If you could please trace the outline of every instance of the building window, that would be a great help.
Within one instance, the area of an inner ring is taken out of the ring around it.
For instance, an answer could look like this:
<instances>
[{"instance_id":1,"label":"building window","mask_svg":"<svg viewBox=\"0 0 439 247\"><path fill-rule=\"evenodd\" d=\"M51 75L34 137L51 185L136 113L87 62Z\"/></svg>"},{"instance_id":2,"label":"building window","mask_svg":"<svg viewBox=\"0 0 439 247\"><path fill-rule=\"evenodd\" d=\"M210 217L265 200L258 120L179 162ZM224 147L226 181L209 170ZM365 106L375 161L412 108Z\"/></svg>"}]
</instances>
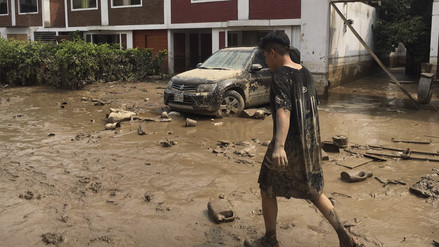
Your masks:
<instances>
[{"instance_id":1,"label":"building window","mask_svg":"<svg viewBox=\"0 0 439 247\"><path fill-rule=\"evenodd\" d=\"M142 6L142 0L112 0L112 7L131 7Z\"/></svg>"},{"instance_id":2,"label":"building window","mask_svg":"<svg viewBox=\"0 0 439 247\"><path fill-rule=\"evenodd\" d=\"M97 9L97 0L71 0L72 2L72 8L73 10L90 9Z\"/></svg>"},{"instance_id":3,"label":"building window","mask_svg":"<svg viewBox=\"0 0 439 247\"><path fill-rule=\"evenodd\" d=\"M38 13L38 0L20 0L19 3L19 12L20 14L25 13Z\"/></svg>"},{"instance_id":4,"label":"building window","mask_svg":"<svg viewBox=\"0 0 439 247\"><path fill-rule=\"evenodd\" d=\"M8 0L0 0L0 15L8 15Z\"/></svg>"}]
</instances>

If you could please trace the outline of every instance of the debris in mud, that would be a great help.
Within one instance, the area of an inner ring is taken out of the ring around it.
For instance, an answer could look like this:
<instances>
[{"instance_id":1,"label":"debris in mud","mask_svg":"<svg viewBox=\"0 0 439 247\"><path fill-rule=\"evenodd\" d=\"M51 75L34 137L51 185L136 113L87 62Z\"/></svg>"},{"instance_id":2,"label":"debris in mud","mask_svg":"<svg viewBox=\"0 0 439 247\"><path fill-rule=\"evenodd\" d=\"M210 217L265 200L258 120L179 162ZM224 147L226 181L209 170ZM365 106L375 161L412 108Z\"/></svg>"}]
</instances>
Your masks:
<instances>
[{"instance_id":1,"label":"debris in mud","mask_svg":"<svg viewBox=\"0 0 439 247\"><path fill-rule=\"evenodd\" d=\"M197 125L197 121L189 118L186 119L185 127L195 127Z\"/></svg>"},{"instance_id":2,"label":"debris in mud","mask_svg":"<svg viewBox=\"0 0 439 247\"><path fill-rule=\"evenodd\" d=\"M139 125L137 133L139 134L137 135L146 135L146 134L142 129L141 125Z\"/></svg>"},{"instance_id":3,"label":"debris in mud","mask_svg":"<svg viewBox=\"0 0 439 247\"><path fill-rule=\"evenodd\" d=\"M439 171L438 173L430 175L424 176L422 177L420 181L419 181L409 188L409 191L413 194L419 197L437 199L439 196L439 178L438 180Z\"/></svg>"},{"instance_id":4,"label":"debris in mud","mask_svg":"<svg viewBox=\"0 0 439 247\"><path fill-rule=\"evenodd\" d=\"M157 207L156 208L156 212L161 211L171 211L171 207L168 205L167 205L163 202L159 202Z\"/></svg>"},{"instance_id":5,"label":"debris in mud","mask_svg":"<svg viewBox=\"0 0 439 247\"><path fill-rule=\"evenodd\" d=\"M346 157L341 158L343 159L337 160L335 162L336 164L347 168L352 169L362 166L369 163L373 161L374 160L366 158L353 156L348 156Z\"/></svg>"},{"instance_id":6,"label":"debris in mud","mask_svg":"<svg viewBox=\"0 0 439 247\"><path fill-rule=\"evenodd\" d=\"M153 199L154 195L152 193L148 192L146 192L144 196L145 201L148 202L149 202Z\"/></svg>"},{"instance_id":7,"label":"debris in mud","mask_svg":"<svg viewBox=\"0 0 439 247\"><path fill-rule=\"evenodd\" d=\"M242 111L241 117L250 118L261 119L265 119L266 116L271 115L271 111L269 109L265 108L259 108L255 109L246 109Z\"/></svg>"},{"instance_id":8,"label":"debris in mud","mask_svg":"<svg viewBox=\"0 0 439 247\"><path fill-rule=\"evenodd\" d=\"M93 182L89 187L89 189L96 193L97 193L101 190L102 186L101 182Z\"/></svg>"},{"instance_id":9,"label":"debris in mud","mask_svg":"<svg viewBox=\"0 0 439 247\"><path fill-rule=\"evenodd\" d=\"M389 184L393 184L398 185L398 184L402 185L406 185L406 183L398 180L384 179L379 177L375 177L376 180L383 184L383 187L385 187Z\"/></svg>"},{"instance_id":10,"label":"debris in mud","mask_svg":"<svg viewBox=\"0 0 439 247\"><path fill-rule=\"evenodd\" d=\"M236 216L236 213L235 213L231 204L227 199L215 199L208 202L208 210L209 214L213 221L217 223L228 222L235 220Z\"/></svg>"},{"instance_id":11,"label":"debris in mud","mask_svg":"<svg viewBox=\"0 0 439 247\"><path fill-rule=\"evenodd\" d=\"M67 216L61 216L60 221L64 223L67 223L69 219L69 217Z\"/></svg>"},{"instance_id":12,"label":"debris in mud","mask_svg":"<svg viewBox=\"0 0 439 247\"><path fill-rule=\"evenodd\" d=\"M179 112L173 111L170 111L168 114L169 117L173 116L177 117L181 117L183 115Z\"/></svg>"},{"instance_id":13,"label":"debris in mud","mask_svg":"<svg viewBox=\"0 0 439 247\"><path fill-rule=\"evenodd\" d=\"M97 106L101 106L107 104L111 103L104 99L91 99L91 100L93 103L93 105Z\"/></svg>"},{"instance_id":14,"label":"debris in mud","mask_svg":"<svg viewBox=\"0 0 439 247\"><path fill-rule=\"evenodd\" d=\"M222 126L223 124L223 122L217 122L212 124L214 125L212 126Z\"/></svg>"},{"instance_id":15,"label":"debris in mud","mask_svg":"<svg viewBox=\"0 0 439 247\"><path fill-rule=\"evenodd\" d=\"M349 182L350 183L363 181L367 179L369 177L373 176L373 173L369 171L344 171L340 173L341 177L341 180L345 182Z\"/></svg>"},{"instance_id":16,"label":"debris in mud","mask_svg":"<svg viewBox=\"0 0 439 247\"><path fill-rule=\"evenodd\" d=\"M236 158L235 163L242 164L254 164L255 162L256 161L252 161L243 159L237 159Z\"/></svg>"},{"instance_id":17,"label":"debris in mud","mask_svg":"<svg viewBox=\"0 0 439 247\"><path fill-rule=\"evenodd\" d=\"M101 236L90 240L90 242L94 242L98 241L105 242L111 244L113 241L111 237L107 236Z\"/></svg>"},{"instance_id":18,"label":"debris in mud","mask_svg":"<svg viewBox=\"0 0 439 247\"><path fill-rule=\"evenodd\" d=\"M74 140L78 141L85 138L90 138L91 136L90 134L82 133L82 132L78 134L73 138L72 137L71 141L75 141Z\"/></svg>"},{"instance_id":19,"label":"debris in mud","mask_svg":"<svg viewBox=\"0 0 439 247\"><path fill-rule=\"evenodd\" d=\"M332 192L331 195L337 195L349 198L352 198L352 196L345 194L337 192Z\"/></svg>"},{"instance_id":20,"label":"debris in mud","mask_svg":"<svg viewBox=\"0 0 439 247\"><path fill-rule=\"evenodd\" d=\"M42 197L42 196L38 194L38 195L33 193L32 191L27 191L23 194L20 194L19 197L20 198L28 200L31 200L35 198L37 199L41 199Z\"/></svg>"},{"instance_id":21,"label":"debris in mud","mask_svg":"<svg viewBox=\"0 0 439 247\"><path fill-rule=\"evenodd\" d=\"M164 141L160 141L161 146L164 147L170 147L174 146L178 144L176 141L170 140L168 140L168 139Z\"/></svg>"},{"instance_id":22,"label":"debris in mud","mask_svg":"<svg viewBox=\"0 0 439 247\"><path fill-rule=\"evenodd\" d=\"M62 237L61 235L54 233L48 233L41 235L42 239L43 242L47 244L51 244L56 245L64 241L63 235Z\"/></svg>"},{"instance_id":23,"label":"debris in mud","mask_svg":"<svg viewBox=\"0 0 439 247\"><path fill-rule=\"evenodd\" d=\"M124 121L128 121L130 120L137 115L135 112L127 111L126 110L110 108L110 113L107 117L107 122L110 123L118 123Z\"/></svg>"},{"instance_id":24,"label":"debris in mud","mask_svg":"<svg viewBox=\"0 0 439 247\"><path fill-rule=\"evenodd\" d=\"M270 146L268 145L272 142L270 141L265 141L260 144L263 146Z\"/></svg>"},{"instance_id":25,"label":"debris in mud","mask_svg":"<svg viewBox=\"0 0 439 247\"><path fill-rule=\"evenodd\" d=\"M346 148L348 144L348 137L344 135L337 135L333 137L332 136L333 143L339 147L342 148Z\"/></svg>"},{"instance_id":26,"label":"debris in mud","mask_svg":"<svg viewBox=\"0 0 439 247\"><path fill-rule=\"evenodd\" d=\"M322 160L325 161L329 160L329 156L322 148L321 152L322 156Z\"/></svg>"},{"instance_id":27,"label":"debris in mud","mask_svg":"<svg viewBox=\"0 0 439 247\"><path fill-rule=\"evenodd\" d=\"M116 122L117 123L107 123L105 126L105 130L113 130L120 127L121 126L120 123Z\"/></svg>"},{"instance_id":28,"label":"debris in mud","mask_svg":"<svg viewBox=\"0 0 439 247\"><path fill-rule=\"evenodd\" d=\"M333 142L331 141L323 141L322 144L322 148L325 152L329 152L338 153L340 152L339 148L340 147Z\"/></svg>"},{"instance_id":29,"label":"debris in mud","mask_svg":"<svg viewBox=\"0 0 439 247\"><path fill-rule=\"evenodd\" d=\"M431 144L432 142L431 138L430 140L400 140L393 138L391 138L391 141L397 143L403 143L420 144Z\"/></svg>"},{"instance_id":30,"label":"debris in mud","mask_svg":"<svg viewBox=\"0 0 439 247\"><path fill-rule=\"evenodd\" d=\"M54 136L56 135L53 133L49 133L48 135L49 137Z\"/></svg>"},{"instance_id":31,"label":"debris in mud","mask_svg":"<svg viewBox=\"0 0 439 247\"><path fill-rule=\"evenodd\" d=\"M88 101L88 98L87 97L83 97L82 96L81 101Z\"/></svg>"},{"instance_id":32,"label":"debris in mud","mask_svg":"<svg viewBox=\"0 0 439 247\"><path fill-rule=\"evenodd\" d=\"M164 110L161 114L161 118L166 119L170 118L169 117L168 113L165 111Z\"/></svg>"}]
</instances>

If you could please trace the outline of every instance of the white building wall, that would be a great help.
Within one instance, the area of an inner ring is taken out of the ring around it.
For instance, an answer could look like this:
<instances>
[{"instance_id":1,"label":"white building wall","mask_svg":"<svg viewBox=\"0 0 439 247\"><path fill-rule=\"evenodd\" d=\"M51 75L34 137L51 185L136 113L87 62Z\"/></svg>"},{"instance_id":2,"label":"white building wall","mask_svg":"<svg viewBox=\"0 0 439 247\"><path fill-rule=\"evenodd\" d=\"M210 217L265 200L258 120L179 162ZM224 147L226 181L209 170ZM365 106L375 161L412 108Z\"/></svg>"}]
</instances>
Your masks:
<instances>
[{"instance_id":1,"label":"white building wall","mask_svg":"<svg viewBox=\"0 0 439 247\"><path fill-rule=\"evenodd\" d=\"M328 47L329 39L329 0L302 0L301 5L301 38L300 47L302 63L308 68L313 75L317 90L319 94L323 94L328 88L328 59L329 51Z\"/></svg>"},{"instance_id":2,"label":"white building wall","mask_svg":"<svg viewBox=\"0 0 439 247\"><path fill-rule=\"evenodd\" d=\"M329 58L328 62L329 76L329 80L334 86L344 81L351 81L356 79L361 76L367 75L374 63L372 58L369 53L345 24L334 8L331 8L331 13L329 29ZM346 18L353 20L352 26L369 46L373 49L374 40L373 33L373 26L376 22L376 12L374 7L363 3L337 3L336 5Z\"/></svg>"},{"instance_id":3,"label":"white building wall","mask_svg":"<svg viewBox=\"0 0 439 247\"><path fill-rule=\"evenodd\" d=\"M439 45L439 0L434 0L433 5L432 19L431 34L431 38L430 61L433 65L433 72L438 72L439 74L439 71L435 71L437 70L438 61Z\"/></svg>"}]
</instances>

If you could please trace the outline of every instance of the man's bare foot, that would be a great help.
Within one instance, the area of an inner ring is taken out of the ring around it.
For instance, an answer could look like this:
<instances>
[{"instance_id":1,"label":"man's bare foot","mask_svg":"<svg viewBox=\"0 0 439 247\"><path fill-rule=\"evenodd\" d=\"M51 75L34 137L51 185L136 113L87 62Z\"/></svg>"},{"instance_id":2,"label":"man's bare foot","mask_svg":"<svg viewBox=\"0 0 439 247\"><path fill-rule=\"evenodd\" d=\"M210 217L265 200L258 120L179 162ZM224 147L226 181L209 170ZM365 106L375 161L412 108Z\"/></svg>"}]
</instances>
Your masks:
<instances>
[{"instance_id":1,"label":"man's bare foot","mask_svg":"<svg viewBox=\"0 0 439 247\"><path fill-rule=\"evenodd\" d=\"M245 247L279 247L279 244L277 240L275 240L277 241L273 244L268 243L266 238L265 236L256 240L253 240L245 239L244 244Z\"/></svg>"}]
</instances>

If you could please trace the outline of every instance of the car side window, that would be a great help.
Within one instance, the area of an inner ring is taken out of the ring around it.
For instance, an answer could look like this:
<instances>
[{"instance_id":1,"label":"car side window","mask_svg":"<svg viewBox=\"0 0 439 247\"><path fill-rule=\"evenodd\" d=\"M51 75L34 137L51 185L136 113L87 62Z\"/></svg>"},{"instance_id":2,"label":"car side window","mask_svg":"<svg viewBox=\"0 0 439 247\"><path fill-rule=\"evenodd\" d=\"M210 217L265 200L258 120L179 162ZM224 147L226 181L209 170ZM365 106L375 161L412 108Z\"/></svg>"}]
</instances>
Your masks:
<instances>
[{"instance_id":1,"label":"car side window","mask_svg":"<svg viewBox=\"0 0 439 247\"><path fill-rule=\"evenodd\" d=\"M262 51L258 51L255 56L253 62L253 64L258 64L262 65L263 68L268 68L268 66L265 61L265 56L263 52Z\"/></svg>"}]
</instances>

